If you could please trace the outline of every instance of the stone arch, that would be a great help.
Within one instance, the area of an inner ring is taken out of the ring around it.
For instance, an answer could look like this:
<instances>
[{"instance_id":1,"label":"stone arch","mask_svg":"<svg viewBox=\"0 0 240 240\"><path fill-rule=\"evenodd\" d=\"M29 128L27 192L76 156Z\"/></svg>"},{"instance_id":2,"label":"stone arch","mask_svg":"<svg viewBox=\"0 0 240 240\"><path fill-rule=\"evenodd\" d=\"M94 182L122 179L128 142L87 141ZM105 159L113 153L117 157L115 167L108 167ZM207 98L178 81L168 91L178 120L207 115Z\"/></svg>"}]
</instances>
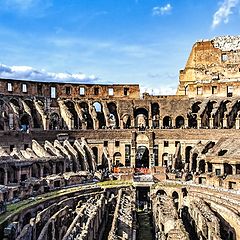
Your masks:
<instances>
[{"instance_id":1,"label":"stone arch","mask_svg":"<svg viewBox=\"0 0 240 240\"><path fill-rule=\"evenodd\" d=\"M143 130L147 127L148 127L148 110L145 108L136 108L134 111L135 127L138 128L139 128Z\"/></svg>"},{"instance_id":2,"label":"stone arch","mask_svg":"<svg viewBox=\"0 0 240 240\"><path fill-rule=\"evenodd\" d=\"M106 127L106 120L104 115L103 108L102 104L99 102L97 101L93 103L93 107L94 107L97 114L97 118L99 123L99 128L101 129Z\"/></svg>"},{"instance_id":3,"label":"stone arch","mask_svg":"<svg viewBox=\"0 0 240 240\"><path fill-rule=\"evenodd\" d=\"M172 126L172 120L170 116L165 116L163 119L163 128L171 128Z\"/></svg>"},{"instance_id":4,"label":"stone arch","mask_svg":"<svg viewBox=\"0 0 240 240\"><path fill-rule=\"evenodd\" d=\"M205 173L206 169L206 165L205 160L204 161L203 159L199 161L199 167L198 168L200 173Z\"/></svg>"},{"instance_id":5,"label":"stone arch","mask_svg":"<svg viewBox=\"0 0 240 240\"><path fill-rule=\"evenodd\" d=\"M163 153L162 156L162 166L168 167L169 165L168 153Z\"/></svg>"},{"instance_id":6,"label":"stone arch","mask_svg":"<svg viewBox=\"0 0 240 240\"><path fill-rule=\"evenodd\" d=\"M179 205L179 196L178 192L174 191L172 194L172 196L175 208L178 209Z\"/></svg>"},{"instance_id":7,"label":"stone arch","mask_svg":"<svg viewBox=\"0 0 240 240\"><path fill-rule=\"evenodd\" d=\"M187 146L185 149L185 161L186 163L190 163L190 158L192 147L193 146Z\"/></svg>"},{"instance_id":8,"label":"stone arch","mask_svg":"<svg viewBox=\"0 0 240 240\"><path fill-rule=\"evenodd\" d=\"M41 118L35 107L35 105L33 101L29 99L28 99L24 100L24 101L30 109L31 113L32 125L33 128L41 128L43 126L42 123Z\"/></svg>"},{"instance_id":9,"label":"stone arch","mask_svg":"<svg viewBox=\"0 0 240 240\"><path fill-rule=\"evenodd\" d=\"M116 103L112 102L108 103L107 102L107 106L110 114L109 119L109 126L113 128L119 128L119 118L118 114L117 107Z\"/></svg>"},{"instance_id":10,"label":"stone arch","mask_svg":"<svg viewBox=\"0 0 240 240\"><path fill-rule=\"evenodd\" d=\"M156 102L155 102L151 104L152 121L152 125L154 129L157 128L159 128L159 124L160 112L160 108L158 103Z\"/></svg>"},{"instance_id":11,"label":"stone arch","mask_svg":"<svg viewBox=\"0 0 240 240\"><path fill-rule=\"evenodd\" d=\"M98 148L96 147L92 147L92 150L95 157L97 164L98 162Z\"/></svg>"},{"instance_id":12,"label":"stone arch","mask_svg":"<svg viewBox=\"0 0 240 240\"><path fill-rule=\"evenodd\" d=\"M30 127L31 117L26 113L24 114L20 117L20 127L21 131L27 132L25 131L29 130Z\"/></svg>"},{"instance_id":13,"label":"stone arch","mask_svg":"<svg viewBox=\"0 0 240 240\"><path fill-rule=\"evenodd\" d=\"M84 119L87 126L85 127L88 129L93 129L93 120L89 111L89 107L88 103L84 102L82 102L79 104L82 112L83 119Z\"/></svg>"},{"instance_id":14,"label":"stone arch","mask_svg":"<svg viewBox=\"0 0 240 240\"><path fill-rule=\"evenodd\" d=\"M127 114L124 114L122 117L123 124L123 128L125 129L129 129L131 126L131 116Z\"/></svg>"},{"instance_id":15,"label":"stone arch","mask_svg":"<svg viewBox=\"0 0 240 240\"><path fill-rule=\"evenodd\" d=\"M184 117L180 116L177 116L175 120L175 126L176 128L180 128L184 127Z\"/></svg>"},{"instance_id":16,"label":"stone arch","mask_svg":"<svg viewBox=\"0 0 240 240\"><path fill-rule=\"evenodd\" d=\"M63 174L64 172L64 162L62 161L58 161L56 164L56 174Z\"/></svg>"},{"instance_id":17,"label":"stone arch","mask_svg":"<svg viewBox=\"0 0 240 240\"><path fill-rule=\"evenodd\" d=\"M193 153L192 158L192 164L191 168L193 172L196 172L197 168L197 161L198 153Z\"/></svg>"},{"instance_id":18,"label":"stone arch","mask_svg":"<svg viewBox=\"0 0 240 240\"><path fill-rule=\"evenodd\" d=\"M224 163L224 174L228 175L232 175L233 173L232 166L230 164L226 163Z\"/></svg>"},{"instance_id":19,"label":"stone arch","mask_svg":"<svg viewBox=\"0 0 240 240\"><path fill-rule=\"evenodd\" d=\"M161 189L159 189L156 193L157 196L167 196L167 194L165 190Z\"/></svg>"},{"instance_id":20,"label":"stone arch","mask_svg":"<svg viewBox=\"0 0 240 240\"><path fill-rule=\"evenodd\" d=\"M114 152L113 159L113 164L116 166L120 166L122 161L121 160L122 155L121 154L120 152L116 152L115 154Z\"/></svg>"},{"instance_id":21,"label":"stone arch","mask_svg":"<svg viewBox=\"0 0 240 240\"><path fill-rule=\"evenodd\" d=\"M74 102L73 102L69 100L68 100L64 102L66 103L65 104L67 107L72 116L73 125L74 129L81 129L81 122L78 116L77 111L76 111Z\"/></svg>"},{"instance_id":22,"label":"stone arch","mask_svg":"<svg viewBox=\"0 0 240 240\"><path fill-rule=\"evenodd\" d=\"M55 112L54 112L50 114L49 123L49 129L52 130L56 130L61 129L60 119L59 115Z\"/></svg>"},{"instance_id":23,"label":"stone arch","mask_svg":"<svg viewBox=\"0 0 240 240\"><path fill-rule=\"evenodd\" d=\"M137 149L137 150L135 158L135 163L137 168L139 168L143 167L148 168L149 166L149 149L145 146L139 146Z\"/></svg>"},{"instance_id":24,"label":"stone arch","mask_svg":"<svg viewBox=\"0 0 240 240\"><path fill-rule=\"evenodd\" d=\"M5 172L4 168L1 167L0 170L0 185L4 185L5 183Z\"/></svg>"},{"instance_id":25,"label":"stone arch","mask_svg":"<svg viewBox=\"0 0 240 240\"><path fill-rule=\"evenodd\" d=\"M34 163L32 166L32 177L39 178L41 177L41 167L39 163Z\"/></svg>"}]
</instances>

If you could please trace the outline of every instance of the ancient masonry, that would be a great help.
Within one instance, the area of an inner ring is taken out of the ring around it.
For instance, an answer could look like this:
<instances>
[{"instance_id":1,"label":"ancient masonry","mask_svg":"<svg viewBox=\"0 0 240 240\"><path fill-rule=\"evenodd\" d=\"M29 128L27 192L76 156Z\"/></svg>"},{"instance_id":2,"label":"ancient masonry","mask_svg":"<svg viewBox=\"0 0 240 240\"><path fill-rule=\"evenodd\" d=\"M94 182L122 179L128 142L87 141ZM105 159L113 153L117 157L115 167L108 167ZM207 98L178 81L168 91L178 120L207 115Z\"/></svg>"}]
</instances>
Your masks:
<instances>
[{"instance_id":1,"label":"ancient masonry","mask_svg":"<svg viewBox=\"0 0 240 240\"><path fill-rule=\"evenodd\" d=\"M37 240L53 239L60 240L80 239L84 240L107 239L128 239L191 240L195 239L208 240L240 240L240 80L240 37L225 36L207 40L198 41L194 44L185 68L180 71L179 84L176 96L153 96L145 93L141 97L138 85L92 85L0 79L0 239Z\"/></svg>"}]
</instances>

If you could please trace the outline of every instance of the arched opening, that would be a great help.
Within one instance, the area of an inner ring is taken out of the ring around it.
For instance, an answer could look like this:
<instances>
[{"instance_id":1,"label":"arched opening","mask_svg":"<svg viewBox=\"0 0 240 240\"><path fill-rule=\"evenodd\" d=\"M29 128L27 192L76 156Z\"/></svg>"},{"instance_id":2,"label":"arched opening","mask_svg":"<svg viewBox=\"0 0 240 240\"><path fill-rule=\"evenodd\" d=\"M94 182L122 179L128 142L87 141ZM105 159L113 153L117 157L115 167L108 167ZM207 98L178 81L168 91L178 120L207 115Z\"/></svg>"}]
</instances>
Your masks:
<instances>
[{"instance_id":1,"label":"arched opening","mask_svg":"<svg viewBox=\"0 0 240 240\"><path fill-rule=\"evenodd\" d=\"M197 128L197 114L188 114L188 127L193 128Z\"/></svg>"},{"instance_id":2,"label":"arched opening","mask_svg":"<svg viewBox=\"0 0 240 240\"><path fill-rule=\"evenodd\" d=\"M190 162L190 155L192 148L191 146L187 146L185 150L185 162L188 163Z\"/></svg>"},{"instance_id":3,"label":"arched opening","mask_svg":"<svg viewBox=\"0 0 240 240\"><path fill-rule=\"evenodd\" d=\"M119 128L119 119L117 111L117 107L115 103L111 102L107 104L110 115L109 118L109 127L112 128Z\"/></svg>"},{"instance_id":4,"label":"arched opening","mask_svg":"<svg viewBox=\"0 0 240 240\"><path fill-rule=\"evenodd\" d=\"M197 160L198 154L196 153L194 153L192 157L192 172L196 172L197 164Z\"/></svg>"},{"instance_id":5,"label":"arched opening","mask_svg":"<svg viewBox=\"0 0 240 240\"><path fill-rule=\"evenodd\" d=\"M224 163L224 174L228 175L232 175L233 171L232 170L232 166L230 164L226 163Z\"/></svg>"},{"instance_id":6,"label":"arched opening","mask_svg":"<svg viewBox=\"0 0 240 240\"><path fill-rule=\"evenodd\" d=\"M64 163L61 161L60 161L56 163L56 174L63 174L64 172Z\"/></svg>"},{"instance_id":7,"label":"arched opening","mask_svg":"<svg viewBox=\"0 0 240 240\"><path fill-rule=\"evenodd\" d=\"M134 110L135 127L140 129L141 130L145 130L146 127L148 127L148 111L144 108L138 108Z\"/></svg>"},{"instance_id":8,"label":"arched opening","mask_svg":"<svg viewBox=\"0 0 240 240\"><path fill-rule=\"evenodd\" d=\"M172 164L169 160L169 158L168 153L163 153L162 158L162 165L166 167L170 167Z\"/></svg>"},{"instance_id":9,"label":"arched opening","mask_svg":"<svg viewBox=\"0 0 240 240\"><path fill-rule=\"evenodd\" d=\"M97 147L93 147L92 150L96 160L96 163L98 163L98 148Z\"/></svg>"},{"instance_id":10,"label":"arched opening","mask_svg":"<svg viewBox=\"0 0 240 240\"><path fill-rule=\"evenodd\" d=\"M201 173L205 173L205 167L206 163L205 165L205 160L200 160L199 163L199 172Z\"/></svg>"},{"instance_id":11,"label":"arched opening","mask_svg":"<svg viewBox=\"0 0 240 240\"><path fill-rule=\"evenodd\" d=\"M117 152L113 155L114 165L118 167L121 165L122 165L121 162L121 153L119 152Z\"/></svg>"},{"instance_id":12,"label":"arched opening","mask_svg":"<svg viewBox=\"0 0 240 240\"><path fill-rule=\"evenodd\" d=\"M180 128L184 127L184 118L182 116L178 116L175 121L175 126L176 128Z\"/></svg>"},{"instance_id":13,"label":"arched opening","mask_svg":"<svg viewBox=\"0 0 240 240\"><path fill-rule=\"evenodd\" d=\"M172 121L171 117L167 116L166 115L163 119L163 128L171 128L172 126Z\"/></svg>"},{"instance_id":14,"label":"arched opening","mask_svg":"<svg viewBox=\"0 0 240 240\"><path fill-rule=\"evenodd\" d=\"M45 163L43 167L43 177L44 177L48 176L52 174L52 170L49 163Z\"/></svg>"},{"instance_id":15,"label":"arched opening","mask_svg":"<svg viewBox=\"0 0 240 240\"><path fill-rule=\"evenodd\" d=\"M210 173L214 170L213 169L212 163L207 162L207 168L209 173Z\"/></svg>"},{"instance_id":16,"label":"arched opening","mask_svg":"<svg viewBox=\"0 0 240 240\"><path fill-rule=\"evenodd\" d=\"M85 102L81 102L80 105L82 113L83 118L85 121L87 130L88 129L93 129L93 121L91 116L89 112L89 107L87 103Z\"/></svg>"},{"instance_id":17,"label":"arched opening","mask_svg":"<svg viewBox=\"0 0 240 240\"><path fill-rule=\"evenodd\" d=\"M167 196L167 193L163 190L161 189L157 191L156 194L158 196Z\"/></svg>"},{"instance_id":18,"label":"arched opening","mask_svg":"<svg viewBox=\"0 0 240 240\"><path fill-rule=\"evenodd\" d=\"M74 103L72 101L69 101L65 102L65 104L67 107L72 116L72 118L71 118L73 123L72 124L73 128L76 129L80 129L81 127L81 123L77 113L75 109Z\"/></svg>"},{"instance_id":19,"label":"arched opening","mask_svg":"<svg viewBox=\"0 0 240 240\"><path fill-rule=\"evenodd\" d=\"M102 129L106 127L106 122L105 117L103 112L101 103L97 102L94 102L93 105L97 114L97 118L99 122L99 128Z\"/></svg>"},{"instance_id":20,"label":"arched opening","mask_svg":"<svg viewBox=\"0 0 240 240\"><path fill-rule=\"evenodd\" d=\"M28 114L24 114L20 119L20 127L21 131L26 132L28 129L29 131L30 119L29 121L30 117Z\"/></svg>"},{"instance_id":21,"label":"arched opening","mask_svg":"<svg viewBox=\"0 0 240 240\"><path fill-rule=\"evenodd\" d=\"M143 146L139 146L137 150L135 161L136 163L136 167L139 168L143 167L145 168L149 168L149 151L147 147Z\"/></svg>"},{"instance_id":22,"label":"arched opening","mask_svg":"<svg viewBox=\"0 0 240 240\"><path fill-rule=\"evenodd\" d=\"M33 128L41 128L42 126L41 118L36 109L34 103L30 100L25 100L26 105L27 104L31 111L31 115L32 119Z\"/></svg>"},{"instance_id":23,"label":"arched opening","mask_svg":"<svg viewBox=\"0 0 240 240\"><path fill-rule=\"evenodd\" d=\"M175 208L178 209L179 203L179 195L175 190L172 194L172 196Z\"/></svg>"},{"instance_id":24,"label":"arched opening","mask_svg":"<svg viewBox=\"0 0 240 240\"><path fill-rule=\"evenodd\" d=\"M2 168L0 168L0 185L4 185L5 173L4 169Z\"/></svg>"},{"instance_id":25,"label":"arched opening","mask_svg":"<svg viewBox=\"0 0 240 240\"><path fill-rule=\"evenodd\" d=\"M32 177L39 178L41 177L41 168L39 164L36 163L32 165Z\"/></svg>"},{"instance_id":26,"label":"arched opening","mask_svg":"<svg viewBox=\"0 0 240 240\"><path fill-rule=\"evenodd\" d=\"M123 128L125 129L129 129L131 126L131 117L129 115L125 115L123 118Z\"/></svg>"},{"instance_id":27,"label":"arched opening","mask_svg":"<svg viewBox=\"0 0 240 240\"><path fill-rule=\"evenodd\" d=\"M154 129L157 128L159 128L159 119L160 115L159 104L157 103L153 103L151 104L152 120L152 125Z\"/></svg>"},{"instance_id":28,"label":"arched opening","mask_svg":"<svg viewBox=\"0 0 240 240\"><path fill-rule=\"evenodd\" d=\"M49 129L52 130L57 130L61 128L60 125L60 118L58 114L56 113L51 113L49 121Z\"/></svg>"}]
</instances>

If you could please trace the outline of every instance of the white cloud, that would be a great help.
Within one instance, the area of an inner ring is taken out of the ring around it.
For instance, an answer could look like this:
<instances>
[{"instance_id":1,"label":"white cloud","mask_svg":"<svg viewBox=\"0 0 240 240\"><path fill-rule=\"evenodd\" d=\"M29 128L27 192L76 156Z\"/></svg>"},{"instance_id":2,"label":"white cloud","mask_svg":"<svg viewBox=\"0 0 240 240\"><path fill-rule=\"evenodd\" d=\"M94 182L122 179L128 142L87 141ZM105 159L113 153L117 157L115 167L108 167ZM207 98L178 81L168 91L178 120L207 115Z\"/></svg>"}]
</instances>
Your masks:
<instances>
[{"instance_id":1,"label":"white cloud","mask_svg":"<svg viewBox=\"0 0 240 240\"><path fill-rule=\"evenodd\" d=\"M166 5L161 7L157 6L152 9L152 15L155 16L159 16L171 13L172 7L170 3L166 4Z\"/></svg>"},{"instance_id":2,"label":"white cloud","mask_svg":"<svg viewBox=\"0 0 240 240\"><path fill-rule=\"evenodd\" d=\"M220 5L219 9L214 13L213 17L212 28L214 28L218 25L223 21L225 24L228 23L229 19L229 17L233 12L232 10L238 5L239 1L240 0L224 0Z\"/></svg>"},{"instance_id":3,"label":"white cloud","mask_svg":"<svg viewBox=\"0 0 240 240\"><path fill-rule=\"evenodd\" d=\"M60 73L48 72L43 69L42 70L38 70L28 66L9 66L2 64L0 64L0 78L12 79L27 80L34 80L48 82L73 82L86 83L98 83L102 80L93 75L88 76L82 73L70 74L72 73Z\"/></svg>"}]
</instances>

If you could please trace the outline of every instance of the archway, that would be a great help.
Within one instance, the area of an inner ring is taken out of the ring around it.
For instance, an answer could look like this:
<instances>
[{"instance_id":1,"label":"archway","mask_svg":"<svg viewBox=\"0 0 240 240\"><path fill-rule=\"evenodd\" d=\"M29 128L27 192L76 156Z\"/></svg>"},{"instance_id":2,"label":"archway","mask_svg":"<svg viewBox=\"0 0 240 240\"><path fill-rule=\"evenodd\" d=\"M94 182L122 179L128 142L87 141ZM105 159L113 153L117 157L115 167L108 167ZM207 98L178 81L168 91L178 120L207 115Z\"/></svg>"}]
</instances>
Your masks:
<instances>
[{"instance_id":1,"label":"archway","mask_svg":"<svg viewBox=\"0 0 240 240\"><path fill-rule=\"evenodd\" d=\"M199 172L201 173L205 173L205 169L206 163L205 165L205 160L200 160L199 163Z\"/></svg>"},{"instance_id":2,"label":"archway","mask_svg":"<svg viewBox=\"0 0 240 240\"><path fill-rule=\"evenodd\" d=\"M187 146L185 150L185 162L188 163L190 162L190 154L192 147L191 146Z\"/></svg>"},{"instance_id":3,"label":"archway","mask_svg":"<svg viewBox=\"0 0 240 240\"><path fill-rule=\"evenodd\" d=\"M20 122L20 127L21 131L25 132L29 129L30 119L29 121L30 116L27 114L25 114L21 117Z\"/></svg>"},{"instance_id":4,"label":"archway","mask_svg":"<svg viewBox=\"0 0 240 240\"><path fill-rule=\"evenodd\" d=\"M0 168L0 185L4 185L5 173L4 169L2 168Z\"/></svg>"},{"instance_id":5,"label":"archway","mask_svg":"<svg viewBox=\"0 0 240 240\"><path fill-rule=\"evenodd\" d=\"M224 163L224 174L229 175L231 175L233 173L232 168L232 166L230 164L226 163Z\"/></svg>"},{"instance_id":6,"label":"archway","mask_svg":"<svg viewBox=\"0 0 240 240\"><path fill-rule=\"evenodd\" d=\"M149 151L147 147L143 146L139 146L137 150L135 161L137 169L138 168L142 168L140 167L148 168L149 166Z\"/></svg>"},{"instance_id":7,"label":"archway","mask_svg":"<svg viewBox=\"0 0 240 240\"><path fill-rule=\"evenodd\" d=\"M120 166L121 164L121 153L120 152L116 152L113 156L113 158L114 162L113 162L115 166Z\"/></svg>"},{"instance_id":8,"label":"archway","mask_svg":"<svg viewBox=\"0 0 240 240\"><path fill-rule=\"evenodd\" d=\"M175 190L172 194L172 196L175 208L178 209L179 203L179 195Z\"/></svg>"},{"instance_id":9,"label":"archway","mask_svg":"<svg viewBox=\"0 0 240 240\"><path fill-rule=\"evenodd\" d=\"M184 118L182 116L178 116L175 121L175 126L176 128L180 128L184 126Z\"/></svg>"},{"instance_id":10,"label":"archway","mask_svg":"<svg viewBox=\"0 0 240 240\"><path fill-rule=\"evenodd\" d=\"M196 172L197 164L197 160L198 154L196 153L194 153L192 157L192 172Z\"/></svg>"},{"instance_id":11,"label":"archway","mask_svg":"<svg viewBox=\"0 0 240 240\"><path fill-rule=\"evenodd\" d=\"M66 102L65 103L65 104L67 107L72 116L72 120L73 122L72 127L73 125L74 129L80 129L81 127L81 123L77 113L75 107L74 103L72 101L68 101Z\"/></svg>"},{"instance_id":12,"label":"archway","mask_svg":"<svg viewBox=\"0 0 240 240\"><path fill-rule=\"evenodd\" d=\"M98 163L98 148L97 147L93 147L92 150L95 157L96 163Z\"/></svg>"},{"instance_id":13,"label":"archway","mask_svg":"<svg viewBox=\"0 0 240 240\"><path fill-rule=\"evenodd\" d=\"M99 122L99 128L101 129L106 127L106 122L105 117L103 112L103 108L100 102L95 102L93 103L93 107L94 107L97 114L97 118Z\"/></svg>"},{"instance_id":14,"label":"archway","mask_svg":"<svg viewBox=\"0 0 240 240\"><path fill-rule=\"evenodd\" d=\"M147 126L148 128L148 111L144 108L138 108L134 110L135 127L141 129L139 130L144 130Z\"/></svg>"},{"instance_id":15,"label":"archway","mask_svg":"<svg viewBox=\"0 0 240 240\"><path fill-rule=\"evenodd\" d=\"M163 127L166 128L171 128L172 126L172 121L171 117L167 116L166 115L163 119Z\"/></svg>"},{"instance_id":16,"label":"archway","mask_svg":"<svg viewBox=\"0 0 240 240\"><path fill-rule=\"evenodd\" d=\"M160 114L159 105L158 103L153 103L151 104L152 120L152 125L154 129L157 128L159 128L159 118Z\"/></svg>"},{"instance_id":17,"label":"archway","mask_svg":"<svg viewBox=\"0 0 240 240\"><path fill-rule=\"evenodd\" d=\"M109 118L109 126L112 128L118 128L119 126L119 119L117 111L117 107L115 103L113 102L111 102L107 104L110 115Z\"/></svg>"},{"instance_id":18,"label":"archway","mask_svg":"<svg viewBox=\"0 0 240 240\"><path fill-rule=\"evenodd\" d=\"M86 102L82 102L81 101L80 106L82 113L82 115L84 119L87 126L87 129L93 129L93 121L91 116L89 112L89 107L87 103Z\"/></svg>"},{"instance_id":19,"label":"archway","mask_svg":"<svg viewBox=\"0 0 240 240\"><path fill-rule=\"evenodd\" d=\"M131 126L131 117L128 115L124 115L123 120L123 128L125 129L129 129Z\"/></svg>"},{"instance_id":20,"label":"archway","mask_svg":"<svg viewBox=\"0 0 240 240\"><path fill-rule=\"evenodd\" d=\"M51 130L55 130L60 129L60 118L58 114L56 113L52 113L50 116L49 125L49 129Z\"/></svg>"},{"instance_id":21,"label":"archway","mask_svg":"<svg viewBox=\"0 0 240 240\"><path fill-rule=\"evenodd\" d=\"M163 190L161 189L157 191L156 194L158 196L167 196L167 193Z\"/></svg>"}]
</instances>

